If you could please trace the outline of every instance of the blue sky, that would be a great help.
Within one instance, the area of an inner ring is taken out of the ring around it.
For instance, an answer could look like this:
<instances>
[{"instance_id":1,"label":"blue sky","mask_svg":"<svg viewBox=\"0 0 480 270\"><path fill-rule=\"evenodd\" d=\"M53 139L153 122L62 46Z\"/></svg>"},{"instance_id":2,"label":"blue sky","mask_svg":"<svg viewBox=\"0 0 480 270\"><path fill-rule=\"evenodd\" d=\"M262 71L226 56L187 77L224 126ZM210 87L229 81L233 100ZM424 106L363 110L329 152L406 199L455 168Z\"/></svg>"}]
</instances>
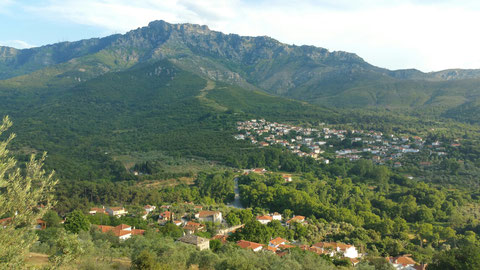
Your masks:
<instances>
[{"instance_id":1,"label":"blue sky","mask_svg":"<svg viewBox=\"0 0 480 270\"><path fill-rule=\"evenodd\" d=\"M299 0L292 1L278 0L96 0L0 0L0 45L22 48L45 45L62 41L72 41L124 32L147 25L149 21L162 19L172 23L188 22L208 25L213 30L244 35L267 35L286 43L300 45L313 45L326 48L332 51L341 50L356 53L367 61L375 65L392 69L415 68L425 71L431 71L452 68L480 68L480 37L476 28L480 23L480 1L468 0Z\"/></svg>"}]
</instances>

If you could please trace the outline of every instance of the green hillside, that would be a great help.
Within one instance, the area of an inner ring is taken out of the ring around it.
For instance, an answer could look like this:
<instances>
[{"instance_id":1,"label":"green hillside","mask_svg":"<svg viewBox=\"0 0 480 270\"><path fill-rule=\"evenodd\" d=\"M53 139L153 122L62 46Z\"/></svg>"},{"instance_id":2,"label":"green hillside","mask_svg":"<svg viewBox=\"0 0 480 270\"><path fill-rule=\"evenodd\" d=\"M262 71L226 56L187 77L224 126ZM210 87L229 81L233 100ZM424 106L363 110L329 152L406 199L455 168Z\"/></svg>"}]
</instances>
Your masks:
<instances>
[{"instance_id":1,"label":"green hillside","mask_svg":"<svg viewBox=\"0 0 480 270\"><path fill-rule=\"evenodd\" d=\"M114 156L131 152L161 151L170 155L193 156L222 161L226 160L234 151L252 148L248 142L234 140L235 122L250 117L267 117L278 120L313 120L322 121L335 118L337 114L303 103L248 90L222 83L212 85L207 89L207 80L179 68L167 61L162 61L152 64L141 64L123 72L109 73L83 83L74 84L70 87L60 87L45 89L14 90L2 93L9 98L2 99L1 115L11 115L15 123L14 131L20 135L15 141L16 148L21 152L48 151L49 155L47 166L57 170L62 177L73 179L96 179L100 178L115 179L128 178L122 165L114 161Z\"/></svg>"}]
</instances>

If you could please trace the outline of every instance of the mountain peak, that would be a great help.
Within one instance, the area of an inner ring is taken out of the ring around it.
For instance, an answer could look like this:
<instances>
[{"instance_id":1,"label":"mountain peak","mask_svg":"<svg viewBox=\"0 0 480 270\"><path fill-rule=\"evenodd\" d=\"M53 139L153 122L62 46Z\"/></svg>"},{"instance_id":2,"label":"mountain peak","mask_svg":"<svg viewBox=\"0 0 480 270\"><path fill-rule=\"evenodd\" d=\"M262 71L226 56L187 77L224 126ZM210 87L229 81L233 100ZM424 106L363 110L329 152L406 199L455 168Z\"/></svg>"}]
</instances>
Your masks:
<instances>
[{"instance_id":1,"label":"mountain peak","mask_svg":"<svg viewBox=\"0 0 480 270\"><path fill-rule=\"evenodd\" d=\"M148 28L158 29L162 29L166 31L171 30L183 31L190 32L206 33L211 31L207 25L203 25L186 23L171 24L163 20L155 20L157 21L153 21L148 24Z\"/></svg>"}]
</instances>

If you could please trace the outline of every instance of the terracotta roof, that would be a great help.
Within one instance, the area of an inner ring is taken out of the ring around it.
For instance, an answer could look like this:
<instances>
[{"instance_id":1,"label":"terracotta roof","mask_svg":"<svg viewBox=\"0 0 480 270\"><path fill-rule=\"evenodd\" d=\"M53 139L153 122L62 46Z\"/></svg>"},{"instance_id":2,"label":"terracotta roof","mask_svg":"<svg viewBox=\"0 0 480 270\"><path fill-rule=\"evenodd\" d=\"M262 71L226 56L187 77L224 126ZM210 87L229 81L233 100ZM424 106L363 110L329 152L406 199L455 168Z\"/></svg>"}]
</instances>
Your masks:
<instances>
[{"instance_id":1,"label":"terracotta roof","mask_svg":"<svg viewBox=\"0 0 480 270\"><path fill-rule=\"evenodd\" d=\"M304 216L296 216L294 217L288 221L287 222L287 223L296 222L302 222L306 219L305 218Z\"/></svg>"},{"instance_id":2,"label":"terracotta roof","mask_svg":"<svg viewBox=\"0 0 480 270\"><path fill-rule=\"evenodd\" d=\"M131 226L124 224L122 224L115 227L111 226L103 225L95 225L102 233L106 233L110 231L112 231L115 236L119 237L124 236L129 234L136 235L143 235L145 231L146 230L136 229L128 230L126 229L131 228Z\"/></svg>"},{"instance_id":3,"label":"terracotta roof","mask_svg":"<svg viewBox=\"0 0 480 270\"><path fill-rule=\"evenodd\" d=\"M252 249L253 250L258 248L259 247L263 247L263 245L258 243L242 240L241 240L237 242L237 245L241 247L242 248L248 249Z\"/></svg>"},{"instance_id":4,"label":"terracotta roof","mask_svg":"<svg viewBox=\"0 0 480 270\"><path fill-rule=\"evenodd\" d=\"M256 219L259 220L270 220L270 222L273 218L274 217L264 215L262 216L257 216Z\"/></svg>"},{"instance_id":5,"label":"terracotta roof","mask_svg":"<svg viewBox=\"0 0 480 270\"><path fill-rule=\"evenodd\" d=\"M101 225L97 225L97 228L103 233L105 233L114 229L114 227L113 226Z\"/></svg>"},{"instance_id":6,"label":"terracotta roof","mask_svg":"<svg viewBox=\"0 0 480 270\"><path fill-rule=\"evenodd\" d=\"M403 255L405 256L392 257L388 258L391 262L396 264L400 264L405 267L405 266L412 265L417 265L418 263L413 260L410 256L407 256Z\"/></svg>"},{"instance_id":7,"label":"terracotta roof","mask_svg":"<svg viewBox=\"0 0 480 270\"><path fill-rule=\"evenodd\" d=\"M184 226L185 231L186 230L189 230L193 231L201 229L201 228L205 227L205 225L198 223L190 221Z\"/></svg>"},{"instance_id":8,"label":"terracotta roof","mask_svg":"<svg viewBox=\"0 0 480 270\"><path fill-rule=\"evenodd\" d=\"M269 242L271 244L275 246L277 246L283 243L289 242L287 240L280 237L278 237L274 239Z\"/></svg>"}]
</instances>

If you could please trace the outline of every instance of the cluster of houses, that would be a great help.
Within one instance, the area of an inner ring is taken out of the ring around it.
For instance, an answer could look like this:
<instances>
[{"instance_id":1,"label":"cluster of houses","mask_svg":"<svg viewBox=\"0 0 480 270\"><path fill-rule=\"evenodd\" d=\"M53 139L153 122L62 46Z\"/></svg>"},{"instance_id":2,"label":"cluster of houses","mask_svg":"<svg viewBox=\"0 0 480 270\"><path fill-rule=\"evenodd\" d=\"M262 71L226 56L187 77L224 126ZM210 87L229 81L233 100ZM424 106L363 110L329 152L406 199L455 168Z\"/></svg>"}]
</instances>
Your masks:
<instances>
[{"instance_id":1,"label":"cluster of houses","mask_svg":"<svg viewBox=\"0 0 480 270\"><path fill-rule=\"evenodd\" d=\"M206 230L206 226L199 222L209 222L220 223L224 222L222 212L202 210L202 206L193 206L198 211L194 214L195 220L188 220L186 214L177 220L173 211L169 210L171 206L166 205L159 207L163 210L159 214L158 221L161 225L171 220L176 226L182 226L184 230L184 236L180 237L177 241L194 246L200 250L209 249L210 240L219 240L225 244L229 235L236 230L243 228L244 224L228 228L219 230L217 235L209 239L194 234ZM269 241L268 245L242 240L239 241L235 244L241 248L251 250L254 252L271 252L279 256L283 256L288 253L290 248L299 248L303 250L313 252L320 255L335 256L348 259L354 267L362 256L358 251L354 245L335 242L322 242L316 243L310 246L291 243L286 239L278 237ZM135 235L143 235L145 231L125 224L121 224L117 226L94 225L101 233L111 233L121 240L125 240L130 238ZM426 270L426 265L417 263L408 255L384 258L396 269L401 270ZM256 216L256 220L263 224L267 224L275 220L282 222L282 224L289 227L295 223L306 224L307 222L304 216L295 216L283 223L282 215L276 212L269 214ZM103 214L118 217L128 214L128 211L123 207L113 207L103 208L92 207L89 212L91 214ZM45 221L38 219L33 229L43 230L47 227ZM6 227L11 223L13 218L8 218L0 219L0 229ZM146 205L144 208L144 213L149 214L156 210L156 206Z\"/></svg>"},{"instance_id":2,"label":"cluster of houses","mask_svg":"<svg viewBox=\"0 0 480 270\"><path fill-rule=\"evenodd\" d=\"M234 136L237 140L249 140L253 143L264 147L276 144L286 147L299 156L310 157L316 159L324 159L318 155L324 152L320 147L327 142L319 140L320 139L315 135L320 131L313 128L306 128L273 122L274 123L268 122L263 119L258 120L254 118L253 120L241 122L237 122L237 130L245 132L242 134L238 134ZM292 131L296 132L297 136L294 138L288 139L288 134ZM307 152L301 150L303 146L309 147L311 151ZM328 163L328 159L324 161Z\"/></svg>"},{"instance_id":3,"label":"cluster of houses","mask_svg":"<svg viewBox=\"0 0 480 270\"><path fill-rule=\"evenodd\" d=\"M358 252L355 246L341 243L333 242L320 242L315 244L311 246L305 245L296 245L292 244L286 239L280 237L276 237L278 238L273 239L266 245L249 241L241 240L236 243L239 247L251 250L255 252L263 251L272 252L280 256L283 256L288 253L288 249L297 247L303 250L312 252L321 255L326 255L331 257L336 256L349 259L353 266L359 263L359 259L362 255Z\"/></svg>"},{"instance_id":4,"label":"cluster of houses","mask_svg":"<svg viewBox=\"0 0 480 270\"><path fill-rule=\"evenodd\" d=\"M405 136L386 135L381 132L374 131L354 130L342 130L325 127L321 129L299 127L291 125L273 122L269 122L263 119L252 119L252 120L241 122L237 122L237 130L242 133L234 136L237 140L249 140L253 143L258 145L264 147L276 144L283 146L299 156L306 156L329 163L329 160L321 156L325 151L331 152L335 149L334 153L336 158L345 158L351 160L356 160L367 157L379 164L384 164L389 161L393 161L400 158L407 153L419 153L422 149L429 150L431 154L442 156L447 155L446 148L446 144L438 141L427 144L424 139L418 136L409 137ZM344 148L340 145L336 145L328 144L329 140L343 141L348 138L352 143L352 147ZM451 147L457 147L461 145L457 142L450 144ZM400 167L401 163L397 162L394 167ZM306 146L310 151L304 152ZM289 133L294 132L294 137Z\"/></svg>"}]
</instances>

